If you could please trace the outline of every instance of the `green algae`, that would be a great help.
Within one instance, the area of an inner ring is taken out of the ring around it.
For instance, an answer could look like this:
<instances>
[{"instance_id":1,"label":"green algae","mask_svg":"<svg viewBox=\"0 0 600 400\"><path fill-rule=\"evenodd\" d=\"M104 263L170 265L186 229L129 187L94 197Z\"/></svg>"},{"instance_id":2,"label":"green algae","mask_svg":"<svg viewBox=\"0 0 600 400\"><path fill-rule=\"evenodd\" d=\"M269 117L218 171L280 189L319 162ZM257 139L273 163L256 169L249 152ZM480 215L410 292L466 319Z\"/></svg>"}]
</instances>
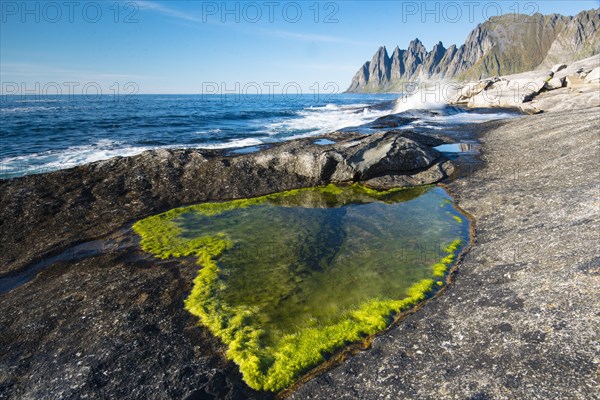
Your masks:
<instances>
[{"instance_id":1,"label":"green algae","mask_svg":"<svg viewBox=\"0 0 600 400\"><path fill-rule=\"evenodd\" d=\"M324 361L329 355L350 343L359 341L386 328L395 314L413 307L443 285L442 281L467 235L467 228L449 203L441 210L438 204L449 197L439 188L396 189L380 192L357 185L329 187L302 189L249 199L203 204L172 210L137 222L133 228L141 236L141 247L159 258L195 256L201 266L190 295L185 302L186 309L199 318L200 322L227 345L227 357L236 362L247 384L258 390L279 391L289 386L303 373Z\"/></svg>"}]
</instances>

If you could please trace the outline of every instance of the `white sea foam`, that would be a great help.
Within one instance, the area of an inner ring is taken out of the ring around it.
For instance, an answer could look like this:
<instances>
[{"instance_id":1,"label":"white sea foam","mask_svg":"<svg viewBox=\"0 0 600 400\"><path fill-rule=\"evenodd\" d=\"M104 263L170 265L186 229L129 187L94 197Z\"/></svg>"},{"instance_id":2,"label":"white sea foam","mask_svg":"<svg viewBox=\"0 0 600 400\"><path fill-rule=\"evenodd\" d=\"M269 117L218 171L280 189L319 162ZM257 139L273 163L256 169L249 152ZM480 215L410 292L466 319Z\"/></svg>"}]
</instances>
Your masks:
<instances>
[{"instance_id":1,"label":"white sea foam","mask_svg":"<svg viewBox=\"0 0 600 400\"><path fill-rule=\"evenodd\" d=\"M368 107L370 105L361 103L354 104L340 105L338 105L330 103L323 106L312 106L305 108L308 110L354 110L358 108L364 107Z\"/></svg>"},{"instance_id":2,"label":"white sea foam","mask_svg":"<svg viewBox=\"0 0 600 400\"><path fill-rule=\"evenodd\" d=\"M422 121L433 122L444 124L448 124L457 125L462 124L481 123L493 120L512 118L519 116L517 114L501 112L495 113L486 113L466 112L464 113L459 113L451 115L426 116L422 117Z\"/></svg>"},{"instance_id":3,"label":"white sea foam","mask_svg":"<svg viewBox=\"0 0 600 400\"><path fill-rule=\"evenodd\" d=\"M289 118L271 123L265 126L265 132L271 135L277 135L281 134L290 135L289 139L326 133L348 127L357 126L371 122L380 117L390 114L390 110L372 110L366 107L360 110L360 105L353 105L340 108L327 107L302 110L298 112L299 118Z\"/></svg>"},{"instance_id":4,"label":"white sea foam","mask_svg":"<svg viewBox=\"0 0 600 400\"><path fill-rule=\"evenodd\" d=\"M238 139L230 140L229 142L219 143L210 144L195 146L196 148L211 149L220 149L244 147L253 146L259 145L265 143L261 140L256 138L246 138L242 139Z\"/></svg>"},{"instance_id":5,"label":"white sea foam","mask_svg":"<svg viewBox=\"0 0 600 400\"><path fill-rule=\"evenodd\" d=\"M37 153L5 158L0 161L0 177L7 175L19 175L45 172L73 167L79 165L108 159L119 156L126 157L138 154L148 149L145 147L120 147L122 143L106 139L103 139L91 145L79 146L74 146L61 150L53 150Z\"/></svg>"},{"instance_id":6,"label":"white sea foam","mask_svg":"<svg viewBox=\"0 0 600 400\"><path fill-rule=\"evenodd\" d=\"M411 110L430 110L443 109L448 104L444 99L442 91L434 89L418 89L415 93L398 98L394 107L393 113L399 113Z\"/></svg>"},{"instance_id":7,"label":"white sea foam","mask_svg":"<svg viewBox=\"0 0 600 400\"><path fill-rule=\"evenodd\" d=\"M232 139L227 142L194 146L170 145L148 147L136 146L123 146L120 142L104 139L100 140L92 145L80 146L73 146L63 150L49 151L13 157L8 157L0 160L0 178L28 174L32 174L64 169L80 165L108 159L119 156L128 157L139 154L146 150L182 147L204 149L223 149L253 146L265 143L257 138Z\"/></svg>"},{"instance_id":8,"label":"white sea foam","mask_svg":"<svg viewBox=\"0 0 600 400\"><path fill-rule=\"evenodd\" d=\"M31 106L29 107L16 107L0 108L0 113L16 113L14 114L23 113L33 112L46 111L54 111L59 109L59 107L39 106Z\"/></svg>"},{"instance_id":9,"label":"white sea foam","mask_svg":"<svg viewBox=\"0 0 600 400\"><path fill-rule=\"evenodd\" d=\"M222 131L222 129L216 128L214 129L210 129L206 130L196 131L195 134L208 134L206 133L212 134L221 133Z\"/></svg>"},{"instance_id":10,"label":"white sea foam","mask_svg":"<svg viewBox=\"0 0 600 400\"><path fill-rule=\"evenodd\" d=\"M410 95L398 98L394 107L393 113L400 113L412 110L442 110L449 105L445 100L446 92L444 86L437 86L432 88L423 88ZM462 112L448 115L424 115L417 121L408 126L417 125L433 129L441 129L429 125L425 125L424 122L430 122L442 124L450 124L454 125L459 124L480 123L499 119L512 118L518 116L515 114L502 112L492 113Z\"/></svg>"}]
</instances>

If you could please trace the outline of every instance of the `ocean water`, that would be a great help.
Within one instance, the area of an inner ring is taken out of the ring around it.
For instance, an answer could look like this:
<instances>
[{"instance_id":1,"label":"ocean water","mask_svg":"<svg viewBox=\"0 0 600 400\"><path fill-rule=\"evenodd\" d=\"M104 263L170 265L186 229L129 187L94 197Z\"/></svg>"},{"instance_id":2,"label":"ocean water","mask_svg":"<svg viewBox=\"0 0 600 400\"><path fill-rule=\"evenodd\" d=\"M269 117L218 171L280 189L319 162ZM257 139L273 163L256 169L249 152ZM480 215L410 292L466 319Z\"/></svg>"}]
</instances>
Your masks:
<instances>
[{"instance_id":1,"label":"ocean water","mask_svg":"<svg viewBox=\"0 0 600 400\"><path fill-rule=\"evenodd\" d=\"M345 128L361 126L398 110L398 94L338 94L325 97L307 95L290 97L278 96L255 96L248 98L232 95L140 95L116 99L111 96L91 98L80 96L0 96L0 178L8 178L66 168L119 156L131 156L150 149L165 148L244 148L321 134ZM435 113L423 113L420 119L407 126L418 126L441 130L445 124L485 121L509 116L502 113L485 113L453 111L443 113L444 106L434 105ZM400 112L415 112L403 105Z\"/></svg>"}]
</instances>

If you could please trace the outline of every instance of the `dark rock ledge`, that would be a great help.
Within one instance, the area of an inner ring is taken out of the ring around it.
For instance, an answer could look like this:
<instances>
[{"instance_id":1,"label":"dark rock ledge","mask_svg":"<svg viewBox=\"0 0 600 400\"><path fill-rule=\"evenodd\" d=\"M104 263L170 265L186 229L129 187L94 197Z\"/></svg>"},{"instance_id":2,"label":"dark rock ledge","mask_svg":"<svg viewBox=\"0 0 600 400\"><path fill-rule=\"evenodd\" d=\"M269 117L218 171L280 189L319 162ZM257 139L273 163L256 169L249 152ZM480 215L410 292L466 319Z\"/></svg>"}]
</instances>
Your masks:
<instances>
[{"instance_id":1,"label":"dark rock ledge","mask_svg":"<svg viewBox=\"0 0 600 400\"><path fill-rule=\"evenodd\" d=\"M133 157L111 159L51 173L0 181L0 208L2 212L0 231L3 239L0 251L0 274L20 269L50 251L58 251L79 242L108 234L129 222L173 207L213 200L221 200L257 196L289 189L327 184L331 182L361 181L374 188L420 185L434 183L443 178L453 167L429 146L444 143L442 139L427 137L406 131L377 132L368 136L349 132L328 134L322 137L336 142L326 146L314 144L315 138L286 142L256 153L233 156L225 156L223 151L194 150L152 150Z\"/></svg>"}]
</instances>

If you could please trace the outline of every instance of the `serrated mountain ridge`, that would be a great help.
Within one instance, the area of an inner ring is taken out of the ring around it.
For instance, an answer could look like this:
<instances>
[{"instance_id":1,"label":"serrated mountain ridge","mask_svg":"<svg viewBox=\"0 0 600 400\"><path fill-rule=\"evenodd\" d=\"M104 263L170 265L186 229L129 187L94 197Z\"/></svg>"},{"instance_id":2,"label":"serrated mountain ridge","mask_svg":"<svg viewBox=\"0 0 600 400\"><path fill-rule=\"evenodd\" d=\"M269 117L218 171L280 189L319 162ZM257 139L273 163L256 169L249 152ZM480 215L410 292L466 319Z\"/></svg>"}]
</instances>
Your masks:
<instances>
[{"instance_id":1,"label":"serrated mountain ridge","mask_svg":"<svg viewBox=\"0 0 600 400\"><path fill-rule=\"evenodd\" d=\"M469 34L464 44L459 47L455 45L445 48L440 40L429 52L418 38L411 41L406 49L395 48L390 57L385 46L379 47L372 59L364 64L354 76L347 92L376 92L399 91L404 83L437 80L455 80L480 79L492 76L512 74L544 67L551 67L554 63L570 62L600 53L600 8L581 12L575 16L549 15L535 14L530 16L519 14L509 14L493 17L473 29Z\"/></svg>"}]
</instances>

